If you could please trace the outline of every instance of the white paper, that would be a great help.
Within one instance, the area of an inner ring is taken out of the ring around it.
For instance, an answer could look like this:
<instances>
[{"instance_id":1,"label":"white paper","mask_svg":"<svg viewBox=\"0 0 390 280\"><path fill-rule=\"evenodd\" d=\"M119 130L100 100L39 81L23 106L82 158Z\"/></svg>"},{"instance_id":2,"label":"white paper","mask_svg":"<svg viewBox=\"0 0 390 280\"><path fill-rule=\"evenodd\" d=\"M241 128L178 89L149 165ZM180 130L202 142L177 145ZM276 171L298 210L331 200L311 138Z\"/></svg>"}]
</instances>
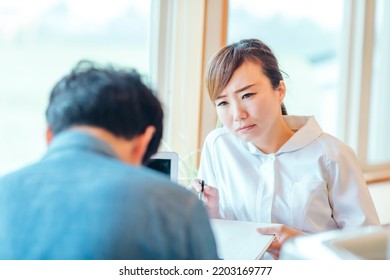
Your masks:
<instances>
[{"instance_id":1,"label":"white paper","mask_svg":"<svg viewBox=\"0 0 390 280\"><path fill-rule=\"evenodd\" d=\"M273 225L270 224L232 220L210 219L211 225L216 241L219 258L227 260L251 260L260 259L274 239L274 235L262 235L255 230L260 227L268 227Z\"/></svg>"}]
</instances>

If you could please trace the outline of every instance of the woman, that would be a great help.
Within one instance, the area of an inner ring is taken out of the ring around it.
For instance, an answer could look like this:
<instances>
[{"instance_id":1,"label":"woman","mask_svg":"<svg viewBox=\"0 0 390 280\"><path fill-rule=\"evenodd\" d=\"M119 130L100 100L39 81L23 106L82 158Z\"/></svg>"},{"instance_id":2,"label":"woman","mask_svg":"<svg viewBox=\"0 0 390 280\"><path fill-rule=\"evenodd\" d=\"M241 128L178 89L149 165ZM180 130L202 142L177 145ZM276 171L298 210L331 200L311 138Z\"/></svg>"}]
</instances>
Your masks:
<instances>
[{"instance_id":1,"label":"woman","mask_svg":"<svg viewBox=\"0 0 390 280\"><path fill-rule=\"evenodd\" d=\"M204 180L204 198L210 217L280 224L279 226L257 229L261 234L276 234L277 240L267 250L277 260L282 243L292 237L297 235L341 228L379 224L379 220L359 165L352 149L334 137L323 132L313 117L293 116L285 116L283 102L286 92L286 87L276 58L268 46L259 40L249 38L222 48L212 59L206 73L206 82L210 97L215 105L218 116L224 127L213 130L207 137L203 147L198 178ZM196 191L200 191L200 180L196 178L191 185Z\"/></svg>"}]
</instances>

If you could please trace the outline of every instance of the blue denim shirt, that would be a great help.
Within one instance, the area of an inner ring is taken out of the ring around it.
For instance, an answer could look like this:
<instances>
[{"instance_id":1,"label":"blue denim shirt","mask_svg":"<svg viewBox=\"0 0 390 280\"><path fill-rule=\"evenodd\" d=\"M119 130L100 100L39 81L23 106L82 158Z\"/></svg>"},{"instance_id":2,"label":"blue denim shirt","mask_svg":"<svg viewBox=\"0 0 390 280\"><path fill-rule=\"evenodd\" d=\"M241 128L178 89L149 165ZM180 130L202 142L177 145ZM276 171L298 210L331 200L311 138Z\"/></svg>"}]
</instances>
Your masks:
<instances>
[{"instance_id":1,"label":"blue denim shirt","mask_svg":"<svg viewBox=\"0 0 390 280\"><path fill-rule=\"evenodd\" d=\"M125 164L119 160L114 151L102 141L82 132L69 130L58 135L54 138L45 156L39 162L0 178L0 259L216 259L217 255L215 242L206 211L195 195L156 172L143 167L136 167Z\"/></svg>"}]
</instances>

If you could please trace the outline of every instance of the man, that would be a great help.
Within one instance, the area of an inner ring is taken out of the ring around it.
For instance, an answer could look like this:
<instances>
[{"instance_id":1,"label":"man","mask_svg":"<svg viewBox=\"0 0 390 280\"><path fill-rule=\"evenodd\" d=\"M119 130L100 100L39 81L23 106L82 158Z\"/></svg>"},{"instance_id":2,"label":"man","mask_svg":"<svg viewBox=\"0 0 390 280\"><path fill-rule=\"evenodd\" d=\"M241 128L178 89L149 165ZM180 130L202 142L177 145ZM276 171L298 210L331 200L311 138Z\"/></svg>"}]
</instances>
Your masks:
<instances>
[{"instance_id":1,"label":"man","mask_svg":"<svg viewBox=\"0 0 390 280\"><path fill-rule=\"evenodd\" d=\"M47 139L50 144L46 155L39 162L0 178L0 259L217 259L216 247L206 212L196 196L158 173L140 166L156 152L162 136L163 124L163 112L160 103L135 71L117 70L113 68L99 68L87 62L81 62L71 73L60 80L52 90L46 114L48 124Z\"/></svg>"}]
</instances>

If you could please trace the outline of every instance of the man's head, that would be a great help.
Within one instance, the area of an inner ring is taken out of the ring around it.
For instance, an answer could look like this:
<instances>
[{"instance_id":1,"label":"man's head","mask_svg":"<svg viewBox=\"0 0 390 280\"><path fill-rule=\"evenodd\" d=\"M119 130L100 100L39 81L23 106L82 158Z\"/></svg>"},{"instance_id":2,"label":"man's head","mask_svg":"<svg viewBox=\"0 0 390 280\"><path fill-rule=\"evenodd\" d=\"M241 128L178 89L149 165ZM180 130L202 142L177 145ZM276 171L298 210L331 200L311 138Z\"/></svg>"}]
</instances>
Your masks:
<instances>
[{"instance_id":1,"label":"man's head","mask_svg":"<svg viewBox=\"0 0 390 280\"><path fill-rule=\"evenodd\" d=\"M155 131L143 158L143 163L157 151L163 133L163 111L160 103L151 90L143 83L139 74L134 70L118 70L112 67L100 68L89 62L84 61L78 63L71 73L62 78L54 87L50 95L49 104L46 111L46 117L51 132L54 136L67 129L79 126L86 126L104 129L116 137L130 140L144 133L148 127L154 127Z\"/></svg>"}]
</instances>

